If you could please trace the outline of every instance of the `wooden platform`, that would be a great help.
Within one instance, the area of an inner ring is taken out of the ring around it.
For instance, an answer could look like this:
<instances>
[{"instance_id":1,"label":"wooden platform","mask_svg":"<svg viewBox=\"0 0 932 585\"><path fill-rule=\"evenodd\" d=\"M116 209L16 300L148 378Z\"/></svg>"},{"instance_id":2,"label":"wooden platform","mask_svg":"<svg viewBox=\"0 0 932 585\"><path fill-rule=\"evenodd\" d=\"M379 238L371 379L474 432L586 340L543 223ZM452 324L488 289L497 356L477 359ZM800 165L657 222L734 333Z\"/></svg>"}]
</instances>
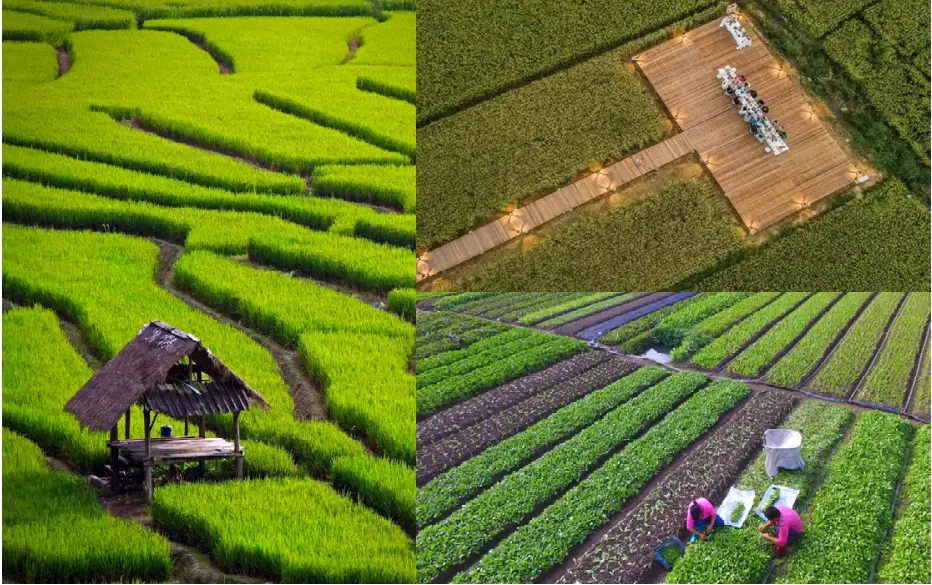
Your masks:
<instances>
[{"instance_id":1,"label":"wooden platform","mask_svg":"<svg viewBox=\"0 0 932 585\"><path fill-rule=\"evenodd\" d=\"M234 444L220 438L178 437L170 438L152 438L150 452L153 465L199 461L205 459L222 459L235 457ZM129 460L132 465L141 465L145 459L145 439L130 439L128 440L108 441L108 446L117 448L122 456Z\"/></svg>"},{"instance_id":2,"label":"wooden platform","mask_svg":"<svg viewBox=\"0 0 932 585\"><path fill-rule=\"evenodd\" d=\"M733 38L716 20L646 51L635 58L639 66L748 227L758 231L853 183L857 176L856 166L830 134L825 125L815 114L806 95L791 76L781 70L780 64L752 28L746 27L754 44L737 51ZM787 132L789 151L777 156L765 152L764 146L750 135L747 125L722 91L716 75L719 68L730 64L745 76L770 108L769 117L779 120Z\"/></svg>"}]
</instances>

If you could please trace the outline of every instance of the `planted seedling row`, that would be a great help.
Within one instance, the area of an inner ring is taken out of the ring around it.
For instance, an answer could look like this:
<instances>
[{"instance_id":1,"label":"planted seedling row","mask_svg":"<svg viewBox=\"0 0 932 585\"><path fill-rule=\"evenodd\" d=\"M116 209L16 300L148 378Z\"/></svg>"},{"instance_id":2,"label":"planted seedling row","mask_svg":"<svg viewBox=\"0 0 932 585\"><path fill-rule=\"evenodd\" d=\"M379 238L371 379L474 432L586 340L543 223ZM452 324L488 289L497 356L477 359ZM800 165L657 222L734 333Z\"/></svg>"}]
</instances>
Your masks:
<instances>
[{"instance_id":1,"label":"planted seedling row","mask_svg":"<svg viewBox=\"0 0 932 585\"><path fill-rule=\"evenodd\" d=\"M925 422L929 422L930 365L929 353L930 349L930 333L928 329L925 336L924 344L920 354L918 365L918 370L914 376L909 396L907 400L904 412Z\"/></svg>"},{"instance_id":2,"label":"planted seedling row","mask_svg":"<svg viewBox=\"0 0 932 585\"><path fill-rule=\"evenodd\" d=\"M608 298L589 305L587 305L539 323L540 327L555 327L578 320L601 311L620 305L627 302L633 298L633 294L628 293Z\"/></svg>"},{"instance_id":3,"label":"planted seedling row","mask_svg":"<svg viewBox=\"0 0 932 585\"><path fill-rule=\"evenodd\" d=\"M700 374L690 373L671 376L624 405L612 411L599 421L485 491L441 522L422 529L417 538L418 578L421 582L443 579L485 548L510 527L519 525L540 505L550 502L568 488L578 483L593 467L598 465L609 455L633 439L705 384L708 378Z\"/></svg>"},{"instance_id":4,"label":"planted seedling row","mask_svg":"<svg viewBox=\"0 0 932 585\"><path fill-rule=\"evenodd\" d=\"M518 320L519 323L527 325L535 325L551 318L559 316L587 305L595 303L619 294L620 293L593 293L595 294L577 295L565 301L547 306L521 316Z\"/></svg>"},{"instance_id":5,"label":"planted seedling row","mask_svg":"<svg viewBox=\"0 0 932 585\"><path fill-rule=\"evenodd\" d=\"M646 387L658 382L669 374L667 370L657 367L644 367L622 378L571 403L512 437L494 445L475 457L437 477L417 492L417 517L419 526L435 523L462 502L538 456L559 442L568 438L594 423L607 413L634 397Z\"/></svg>"},{"instance_id":6,"label":"planted seedling row","mask_svg":"<svg viewBox=\"0 0 932 585\"><path fill-rule=\"evenodd\" d=\"M478 369L495 363L503 359L551 342L554 338L549 335L517 329L513 329L464 349L447 353L443 358L437 360L443 367L432 368L417 374L418 388L427 389L432 385L454 377L464 375Z\"/></svg>"},{"instance_id":7,"label":"planted seedling row","mask_svg":"<svg viewBox=\"0 0 932 585\"><path fill-rule=\"evenodd\" d=\"M704 320L694 327L686 336L681 344L674 349L670 356L673 362L682 362L686 361L714 339L726 331L741 324L744 320L750 318L759 311L780 298L780 293L769 293L765 292L755 294L724 310Z\"/></svg>"},{"instance_id":8,"label":"planted seedling row","mask_svg":"<svg viewBox=\"0 0 932 585\"><path fill-rule=\"evenodd\" d=\"M417 442L420 449L460 430L468 427L500 411L541 392L579 376L611 358L606 352L588 351L571 357L530 375L522 377L482 393L430 416L417 424Z\"/></svg>"}]
</instances>

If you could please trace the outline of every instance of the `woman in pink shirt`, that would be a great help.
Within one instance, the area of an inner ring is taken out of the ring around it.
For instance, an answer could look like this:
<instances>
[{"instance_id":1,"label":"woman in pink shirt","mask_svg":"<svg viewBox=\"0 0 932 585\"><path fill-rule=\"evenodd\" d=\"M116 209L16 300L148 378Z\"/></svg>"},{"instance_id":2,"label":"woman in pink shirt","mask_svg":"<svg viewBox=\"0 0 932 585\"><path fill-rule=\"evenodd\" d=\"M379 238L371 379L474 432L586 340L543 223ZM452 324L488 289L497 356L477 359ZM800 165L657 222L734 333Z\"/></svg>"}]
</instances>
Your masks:
<instances>
[{"instance_id":1,"label":"woman in pink shirt","mask_svg":"<svg viewBox=\"0 0 932 585\"><path fill-rule=\"evenodd\" d=\"M792 508L787 506L778 505L769 507L763 512L768 522L760 527L761 537L775 545L774 556L782 556L788 543L796 542L803 530L800 517ZM776 538L763 533L772 526L776 526Z\"/></svg>"},{"instance_id":2,"label":"woman in pink shirt","mask_svg":"<svg viewBox=\"0 0 932 585\"><path fill-rule=\"evenodd\" d=\"M717 515L715 508L707 498L699 498L690 502L686 519L686 529L693 534L690 543L694 542L698 538L704 540L711 532L714 527L720 527L725 525L723 519Z\"/></svg>"}]
</instances>

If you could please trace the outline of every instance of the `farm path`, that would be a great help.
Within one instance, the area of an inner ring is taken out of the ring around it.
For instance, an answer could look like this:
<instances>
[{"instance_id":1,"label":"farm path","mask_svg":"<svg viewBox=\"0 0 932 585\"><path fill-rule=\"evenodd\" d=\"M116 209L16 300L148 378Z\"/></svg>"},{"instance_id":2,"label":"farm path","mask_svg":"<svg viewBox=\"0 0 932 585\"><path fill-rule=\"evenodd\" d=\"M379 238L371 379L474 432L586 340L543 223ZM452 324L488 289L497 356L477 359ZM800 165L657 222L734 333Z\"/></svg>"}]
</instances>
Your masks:
<instances>
[{"instance_id":1,"label":"farm path","mask_svg":"<svg viewBox=\"0 0 932 585\"><path fill-rule=\"evenodd\" d=\"M420 281L449 269L482 254L583 205L592 201L634 180L695 151L685 133L680 133L567 185L504 216L419 256L417 266L417 280Z\"/></svg>"},{"instance_id":2,"label":"farm path","mask_svg":"<svg viewBox=\"0 0 932 585\"><path fill-rule=\"evenodd\" d=\"M220 313L188 294L181 291L173 282L173 272L175 263L184 252L183 248L165 241L153 239L160 251L160 261L158 275L158 284L190 306L220 322L235 328L249 337L269 352L277 364L284 380L290 389L294 406L294 415L297 420L326 419L326 409L322 387L307 371L302 358L298 353Z\"/></svg>"}]
</instances>

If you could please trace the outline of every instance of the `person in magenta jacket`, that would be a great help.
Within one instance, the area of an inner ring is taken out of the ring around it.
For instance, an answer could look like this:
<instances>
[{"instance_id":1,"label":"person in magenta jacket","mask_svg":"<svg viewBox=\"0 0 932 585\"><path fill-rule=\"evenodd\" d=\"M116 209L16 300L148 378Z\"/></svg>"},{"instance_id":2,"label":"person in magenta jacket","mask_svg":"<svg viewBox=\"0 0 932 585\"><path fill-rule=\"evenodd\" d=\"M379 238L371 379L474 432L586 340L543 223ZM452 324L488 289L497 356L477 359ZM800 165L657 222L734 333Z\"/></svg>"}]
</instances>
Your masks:
<instances>
[{"instance_id":1,"label":"person in magenta jacket","mask_svg":"<svg viewBox=\"0 0 932 585\"><path fill-rule=\"evenodd\" d=\"M693 535L689 542L694 542L698 538L704 540L712 531L714 527L720 527L725 525L723 519L717 515L715 508L707 498L699 498L689 503L686 519L686 528Z\"/></svg>"},{"instance_id":2,"label":"person in magenta jacket","mask_svg":"<svg viewBox=\"0 0 932 585\"><path fill-rule=\"evenodd\" d=\"M802 523L799 516L792 508L787 506L778 505L769 507L763 512L768 522L760 527L761 537L775 545L774 556L782 556L788 543L796 542L803 530ZM771 527L776 527L776 538L764 533Z\"/></svg>"}]
</instances>

